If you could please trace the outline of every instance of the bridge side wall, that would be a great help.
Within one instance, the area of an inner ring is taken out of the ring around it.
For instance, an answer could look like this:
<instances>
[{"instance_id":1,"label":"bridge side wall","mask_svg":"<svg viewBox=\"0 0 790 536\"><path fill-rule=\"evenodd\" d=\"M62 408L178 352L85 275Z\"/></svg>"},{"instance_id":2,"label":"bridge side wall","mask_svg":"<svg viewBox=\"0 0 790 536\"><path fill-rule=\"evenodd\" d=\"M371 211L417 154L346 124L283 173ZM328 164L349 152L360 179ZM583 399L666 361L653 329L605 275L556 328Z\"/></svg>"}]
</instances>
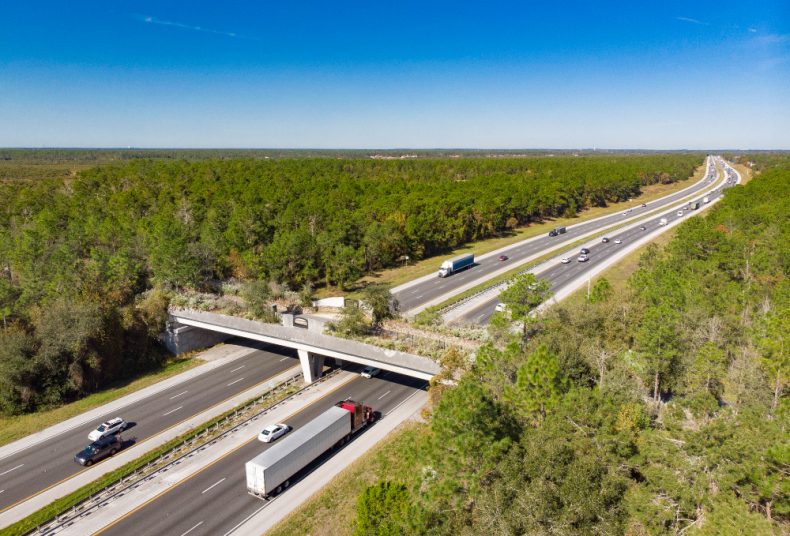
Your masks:
<instances>
[{"instance_id":1,"label":"bridge side wall","mask_svg":"<svg viewBox=\"0 0 790 536\"><path fill-rule=\"evenodd\" d=\"M232 337L233 336L224 333L174 323L165 330L161 337L164 344L169 351L176 355L195 350L211 347Z\"/></svg>"}]
</instances>

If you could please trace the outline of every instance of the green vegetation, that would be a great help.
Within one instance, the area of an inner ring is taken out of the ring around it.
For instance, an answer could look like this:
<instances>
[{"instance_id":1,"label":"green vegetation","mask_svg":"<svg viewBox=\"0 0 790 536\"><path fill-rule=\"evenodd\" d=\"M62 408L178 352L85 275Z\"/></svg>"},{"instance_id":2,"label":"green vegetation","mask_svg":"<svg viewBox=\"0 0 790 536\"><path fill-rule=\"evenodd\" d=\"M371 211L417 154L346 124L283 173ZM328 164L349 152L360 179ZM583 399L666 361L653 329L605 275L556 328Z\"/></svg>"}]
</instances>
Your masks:
<instances>
[{"instance_id":1,"label":"green vegetation","mask_svg":"<svg viewBox=\"0 0 790 536\"><path fill-rule=\"evenodd\" d=\"M68 177L0 182L0 377L0 413L17 414L70 402L131 375L159 368L165 359L157 341L173 289L217 290L230 277L248 283L241 290L253 308L264 314L268 290L260 281L283 283L306 299L316 283L349 286L366 273L396 264L403 254L418 260L474 240L509 232L515 227L550 217L575 215L581 209L635 196L643 185L687 178L701 158L692 154L488 159L484 158L395 160L269 159L262 153L229 153L249 159L216 159L224 152L69 151L44 152L56 163L72 159L80 165L94 157L100 165ZM3 151L12 159L30 157L31 151ZM374 323L385 319L376 308Z\"/></svg>"},{"instance_id":2,"label":"green vegetation","mask_svg":"<svg viewBox=\"0 0 790 536\"><path fill-rule=\"evenodd\" d=\"M180 355L170 360L156 372L143 374L138 377L127 378L98 392L89 395L74 402L49 410L10 416L0 417L0 445L6 444L63 421L163 380L187 370L202 363L201 359L193 359L193 353Z\"/></svg>"},{"instance_id":3,"label":"green vegetation","mask_svg":"<svg viewBox=\"0 0 790 536\"><path fill-rule=\"evenodd\" d=\"M782 534L790 531L790 445L788 441L790 370L790 167L774 161L744 187L734 188L706 217L687 220L664 248L648 247L626 288L616 294L606 282L597 284L588 300L573 300L554 307L532 324L525 344L522 332L493 327L492 342L482 347L473 366L455 362L461 379L456 387L433 385L434 408L429 433L407 439L414 461L410 470L384 471L357 496L356 522L345 534L425 533L438 534ZM371 505L373 498L391 506L388 510ZM527 281L522 294L533 292Z\"/></svg>"},{"instance_id":4,"label":"green vegetation","mask_svg":"<svg viewBox=\"0 0 790 536\"><path fill-rule=\"evenodd\" d=\"M0 531L0 536L16 536L28 534L36 528L52 520L100 492L152 463L170 463L165 460L158 460L161 456L182 445L191 439L206 433L206 438L200 441L207 442L217 434L225 431L225 427L236 419L242 420L249 417L243 412L256 407L273 405L300 390L297 384L287 384L283 387L277 387L261 396L239 405L221 414L150 451L69 494L54 501L48 505Z\"/></svg>"}]
</instances>

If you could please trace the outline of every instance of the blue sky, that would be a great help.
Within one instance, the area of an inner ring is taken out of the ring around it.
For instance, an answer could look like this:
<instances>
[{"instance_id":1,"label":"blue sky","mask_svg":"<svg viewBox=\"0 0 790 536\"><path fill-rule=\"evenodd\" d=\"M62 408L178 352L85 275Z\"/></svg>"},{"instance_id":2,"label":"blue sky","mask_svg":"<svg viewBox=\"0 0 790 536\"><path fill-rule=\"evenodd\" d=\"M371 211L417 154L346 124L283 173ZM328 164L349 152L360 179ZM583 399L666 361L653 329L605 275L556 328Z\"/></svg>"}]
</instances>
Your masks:
<instances>
[{"instance_id":1,"label":"blue sky","mask_svg":"<svg viewBox=\"0 0 790 536\"><path fill-rule=\"evenodd\" d=\"M205 2L53 2L0 0L0 146L51 147L254 147L375 148L408 147L531 148L790 148L790 1L605 2L298 2L241 1Z\"/></svg>"}]
</instances>

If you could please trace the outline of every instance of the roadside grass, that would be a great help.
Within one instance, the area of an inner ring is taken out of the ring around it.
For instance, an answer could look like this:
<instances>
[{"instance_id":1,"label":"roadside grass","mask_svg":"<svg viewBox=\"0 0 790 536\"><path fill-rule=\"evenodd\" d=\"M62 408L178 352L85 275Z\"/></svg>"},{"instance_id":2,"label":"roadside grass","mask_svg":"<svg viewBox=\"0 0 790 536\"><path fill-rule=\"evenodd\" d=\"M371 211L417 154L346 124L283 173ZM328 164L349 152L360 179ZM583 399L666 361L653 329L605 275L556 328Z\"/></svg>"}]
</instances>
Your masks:
<instances>
[{"instance_id":1,"label":"roadside grass","mask_svg":"<svg viewBox=\"0 0 790 536\"><path fill-rule=\"evenodd\" d=\"M234 416L252 401L237 406L175 438L155 449L67 495L54 501L48 505L25 518L5 528L0 530L0 536L19 536L27 534L111 485L130 475L179 445L211 428L227 418ZM299 389L295 386L290 386L266 402L272 405L289 396Z\"/></svg>"},{"instance_id":2,"label":"roadside grass","mask_svg":"<svg viewBox=\"0 0 790 536\"><path fill-rule=\"evenodd\" d=\"M649 245L654 244L662 248L674 238L677 232L677 228L674 228L656 237L646 244L633 251L623 258L593 278L592 284L605 277L612 286L612 294L615 296L622 296L627 290L627 283L632 274L639 268L639 259ZM587 287L585 286L577 290L572 294L566 298L565 302L576 302L586 300Z\"/></svg>"},{"instance_id":3,"label":"roadside grass","mask_svg":"<svg viewBox=\"0 0 790 536\"><path fill-rule=\"evenodd\" d=\"M160 369L120 383L115 386L93 394L74 402L55 408L34 413L8 417L0 417L0 445L4 445L53 425L165 379L203 363L203 361L194 358L197 352L180 355L170 360Z\"/></svg>"},{"instance_id":4,"label":"roadside grass","mask_svg":"<svg viewBox=\"0 0 790 536\"><path fill-rule=\"evenodd\" d=\"M412 448L427 431L427 425L414 422L408 422L401 425L385 439L347 468L305 503L269 532L269 536L301 536L307 534L314 536L353 536L355 525L357 499L366 488L380 480L390 480L400 482L409 486L409 481L419 477L419 471L415 471L415 456Z\"/></svg>"},{"instance_id":5,"label":"roadside grass","mask_svg":"<svg viewBox=\"0 0 790 536\"><path fill-rule=\"evenodd\" d=\"M743 185L747 184L753 177L753 170L747 166L740 164L731 165L741 174L742 179L740 184Z\"/></svg>"},{"instance_id":6,"label":"roadside grass","mask_svg":"<svg viewBox=\"0 0 790 536\"><path fill-rule=\"evenodd\" d=\"M541 223L535 223L517 229L506 235L473 242L458 248L447 254L428 258L401 267L387 269L372 275L365 276L356 283L350 292L343 291L336 287L323 287L315 290L316 298L343 295L358 297L358 289L370 284L386 284L392 286L397 286L412 280L435 272L443 261L463 254L473 252L478 256L547 232L554 227L573 225L616 212L663 197L685 188L701 179L705 171L705 165L698 167L690 178L670 184L656 184L643 187L641 195L629 201L609 204L605 207L594 207L584 210L577 217L548 219Z\"/></svg>"}]
</instances>

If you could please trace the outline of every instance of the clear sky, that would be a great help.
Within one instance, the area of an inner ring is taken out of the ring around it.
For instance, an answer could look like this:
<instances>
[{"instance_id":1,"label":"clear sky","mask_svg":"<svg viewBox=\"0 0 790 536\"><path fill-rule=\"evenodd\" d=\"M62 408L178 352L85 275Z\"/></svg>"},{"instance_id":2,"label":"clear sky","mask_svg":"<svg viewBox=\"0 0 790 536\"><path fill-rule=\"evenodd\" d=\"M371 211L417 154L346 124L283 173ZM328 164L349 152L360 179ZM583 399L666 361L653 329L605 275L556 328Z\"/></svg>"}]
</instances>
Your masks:
<instances>
[{"instance_id":1,"label":"clear sky","mask_svg":"<svg viewBox=\"0 0 790 536\"><path fill-rule=\"evenodd\" d=\"M506 148L790 148L790 1L517 1L509 2L351 1L195 1L173 2L0 0L0 146L46 147L115 147Z\"/></svg>"}]
</instances>

